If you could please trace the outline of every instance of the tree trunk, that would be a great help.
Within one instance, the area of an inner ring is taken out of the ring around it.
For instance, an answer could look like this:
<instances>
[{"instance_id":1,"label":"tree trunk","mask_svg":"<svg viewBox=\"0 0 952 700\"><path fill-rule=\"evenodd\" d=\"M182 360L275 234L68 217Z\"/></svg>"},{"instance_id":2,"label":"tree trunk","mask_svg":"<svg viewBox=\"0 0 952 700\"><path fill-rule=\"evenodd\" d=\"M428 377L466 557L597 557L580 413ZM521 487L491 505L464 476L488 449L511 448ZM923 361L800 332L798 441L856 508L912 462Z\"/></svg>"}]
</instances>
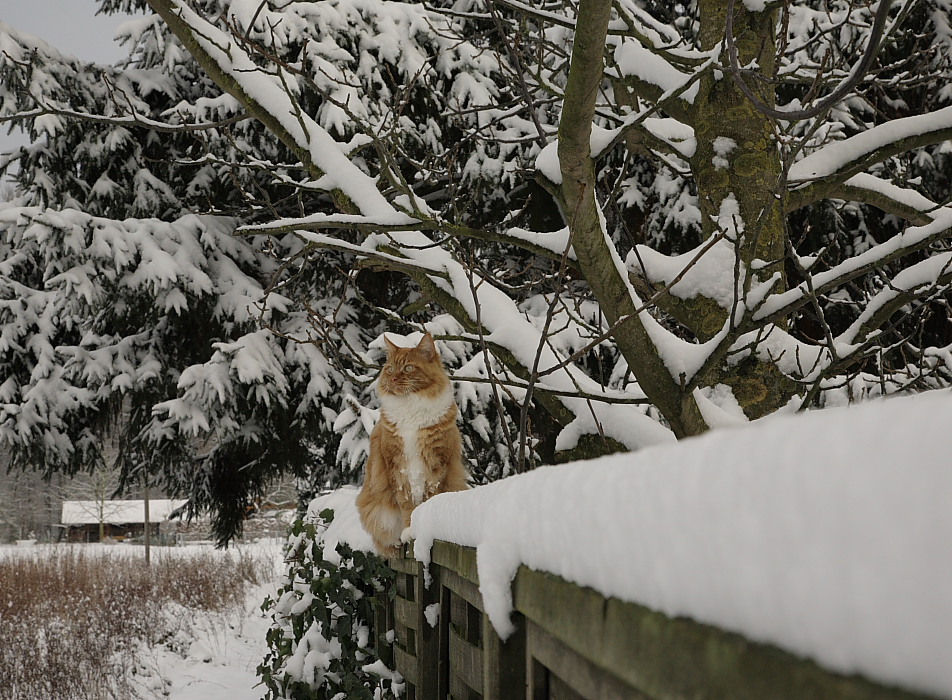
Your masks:
<instances>
[{"instance_id":1,"label":"tree trunk","mask_svg":"<svg viewBox=\"0 0 952 700\"><path fill-rule=\"evenodd\" d=\"M643 390L659 408L678 438L698 434L708 429L691 392L683 392L662 359L638 311L637 300L628 284L616 251L605 234L602 217L596 197L595 165L590 144L596 97L602 83L605 43L611 7L611 0L584 0L580 4L568 81L559 128L559 157L563 180L561 190L564 210L578 262L609 323L614 325L622 318L627 319L617 327L614 337Z\"/></svg>"},{"instance_id":2,"label":"tree trunk","mask_svg":"<svg viewBox=\"0 0 952 700\"><path fill-rule=\"evenodd\" d=\"M738 265L743 274L736 293L740 295L754 283L779 275L774 291L785 289L784 263L786 232L781 183L782 163L772 120L755 108L728 74L713 70L701 78L695 104L695 133L697 148L691 163L697 184L702 230L706 239L727 227L738 229L727 236L736 238ZM735 2L733 29L740 67L756 69L757 75L746 74L746 82L766 105L774 106L775 44L776 10L748 11L743 2ZM727 383L749 418L757 418L779 409L796 391L774 366L752 357L746 361L726 368L706 378L705 384ZM726 4L721 0L699 0L702 49L711 50L725 39ZM698 336L703 339L710 329L719 329L727 318L728 311L714 304L697 304L703 317L698 323Z\"/></svg>"}]
</instances>

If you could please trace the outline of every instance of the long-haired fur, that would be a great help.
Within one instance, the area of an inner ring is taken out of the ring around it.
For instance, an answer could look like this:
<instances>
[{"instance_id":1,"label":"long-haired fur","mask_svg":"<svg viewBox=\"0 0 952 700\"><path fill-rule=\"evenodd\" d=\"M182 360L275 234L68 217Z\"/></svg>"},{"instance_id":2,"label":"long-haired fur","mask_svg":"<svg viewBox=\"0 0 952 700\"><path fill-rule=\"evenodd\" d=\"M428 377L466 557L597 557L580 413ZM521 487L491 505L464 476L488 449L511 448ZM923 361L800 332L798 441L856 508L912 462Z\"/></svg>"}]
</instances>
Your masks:
<instances>
[{"instance_id":1,"label":"long-haired fur","mask_svg":"<svg viewBox=\"0 0 952 700\"><path fill-rule=\"evenodd\" d=\"M457 410L450 381L442 364L431 335L426 334L415 348L400 348L384 336L387 349L387 361L379 377L378 390L382 409L380 419L371 434L370 450L363 485L357 499L357 506L363 526L371 535L378 553L390 557L399 554L402 531L409 526L411 513L416 506L436 494L467 489L467 471L463 465L461 437L456 424Z\"/></svg>"}]
</instances>

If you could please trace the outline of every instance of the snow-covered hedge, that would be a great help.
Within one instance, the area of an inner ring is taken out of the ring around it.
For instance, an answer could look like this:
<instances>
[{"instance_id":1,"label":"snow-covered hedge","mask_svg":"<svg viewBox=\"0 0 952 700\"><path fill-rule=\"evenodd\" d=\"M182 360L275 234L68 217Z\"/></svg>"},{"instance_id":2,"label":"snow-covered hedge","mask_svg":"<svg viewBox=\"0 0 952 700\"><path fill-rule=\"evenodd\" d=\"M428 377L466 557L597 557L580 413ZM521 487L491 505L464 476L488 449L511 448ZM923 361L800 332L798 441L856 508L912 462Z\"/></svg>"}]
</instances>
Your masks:
<instances>
[{"instance_id":1,"label":"snow-covered hedge","mask_svg":"<svg viewBox=\"0 0 952 700\"><path fill-rule=\"evenodd\" d=\"M403 684L399 675L390 671L377 655L378 646L389 644L393 637L388 630L377 630L378 636L373 640L375 594L391 588L386 584L395 575L382 559L372 553L370 539L360 526L354 504L357 489L347 487L313 500L306 516L292 525L287 551L288 570L275 599L266 599L263 609L271 613L273 621L267 636L268 653L257 671L267 689L267 700L287 699L292 700L373 700L399 695Z\"/></svg>"}]
</instances>

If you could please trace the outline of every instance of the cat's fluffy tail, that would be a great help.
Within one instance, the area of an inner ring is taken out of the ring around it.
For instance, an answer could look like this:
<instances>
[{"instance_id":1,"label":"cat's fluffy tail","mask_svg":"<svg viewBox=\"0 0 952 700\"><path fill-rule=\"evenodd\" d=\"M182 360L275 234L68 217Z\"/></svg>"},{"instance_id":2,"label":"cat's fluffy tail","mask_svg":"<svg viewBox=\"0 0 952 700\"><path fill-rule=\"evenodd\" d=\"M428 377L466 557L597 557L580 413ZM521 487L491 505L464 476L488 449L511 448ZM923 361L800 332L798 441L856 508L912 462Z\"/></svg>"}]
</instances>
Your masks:
<instances>
[{"instance_id":1,"label":"cat's fluffy tail","mask_svg":"<svg viewBox=\"0 0 952 700\"><path fill-rule=\"evenodd\" d=\"M371 536L376 550L382 556L390 558L398 556L402 546L400 535L404 528L404 519L399 509L387 503L382 502L366 489L362 489L358 496L356 503L361 522L366 530Z\"/></svg>"}]
</instances>

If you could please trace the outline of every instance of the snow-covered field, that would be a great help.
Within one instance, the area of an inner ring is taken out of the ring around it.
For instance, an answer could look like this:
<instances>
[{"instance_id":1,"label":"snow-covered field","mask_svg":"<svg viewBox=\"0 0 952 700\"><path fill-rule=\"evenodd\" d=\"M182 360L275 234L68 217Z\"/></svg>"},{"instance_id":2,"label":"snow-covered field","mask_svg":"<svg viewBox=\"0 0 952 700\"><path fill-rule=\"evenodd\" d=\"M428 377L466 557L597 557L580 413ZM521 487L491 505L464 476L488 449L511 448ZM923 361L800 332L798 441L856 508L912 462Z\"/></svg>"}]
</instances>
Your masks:
<instances>
[{"instance_id":1,"label":"snow-covered field","mask_svg":"<svg viewBox=\"0 0 952 700\"><path fill-rule=\"evenodd\" d=\"M171 700L260 700L263 694L255 669L261 663L265 653L265 637L269 622L259 608L266 595L273 592L274 584L251 589L245 606L223 615L204 614L193 618L194 641L189 644L184 655L161 646L149 649L143 661L153 676L143 679L143 698L167 698Z\"/></svg>"},{"instance_id":2,"label":"snow-covered field","mask_svg":"<svg viewBox=\"0 0 952 700\"><path fill-rule=\"evenodd\" d=\"M245 584L239 601L222 610L205 610L200 607L168 602L164 604L160 616L161 638L151 643L140 642L129 658L116 665L127 670L127 679L137 696L127 700L259 700L263 694L255 670L265 655L265 637L270 621L260 609L262 601L276 589L275 581L281 570L283 540L238 545L224 552L204 545L152 549L153 566L161 566L170 560L186 560L209 565L226 557L250 559L269 578L255 585ZM0 546L0 563L21 562L25 565L30 558L42 559L70 552L94 559L101 559L113 567L143 559L144 551L141 546L80 544L68 545ZM33 695L23 695L3 700L37 700ZM134 609L138 601L128 600L129 610Z\"/></svg>"},{"instance_id":3,"label":"snow-covered field","mask_svg":"<svg viewBox=\"0 0 952 700\"><path fill-rule=\"evenodd\" d=\"M259 609L265 598L274 594L276 583L272 580L266 583L249 587L243 605L221 613L192 613L190 638L177 650L168 649L168 645L158 645L146 651L145 666L152 674L150 683L144 683L141 697L171 700L260 700L264 693L256 674L256 667L262 662L266 649L265 636L270 624L269 617ZM275 577L280 572L281 544L267 546L266 554L275 560ZM243 545L262 549L267 545Z\"/></svg>"}]
</instances>

